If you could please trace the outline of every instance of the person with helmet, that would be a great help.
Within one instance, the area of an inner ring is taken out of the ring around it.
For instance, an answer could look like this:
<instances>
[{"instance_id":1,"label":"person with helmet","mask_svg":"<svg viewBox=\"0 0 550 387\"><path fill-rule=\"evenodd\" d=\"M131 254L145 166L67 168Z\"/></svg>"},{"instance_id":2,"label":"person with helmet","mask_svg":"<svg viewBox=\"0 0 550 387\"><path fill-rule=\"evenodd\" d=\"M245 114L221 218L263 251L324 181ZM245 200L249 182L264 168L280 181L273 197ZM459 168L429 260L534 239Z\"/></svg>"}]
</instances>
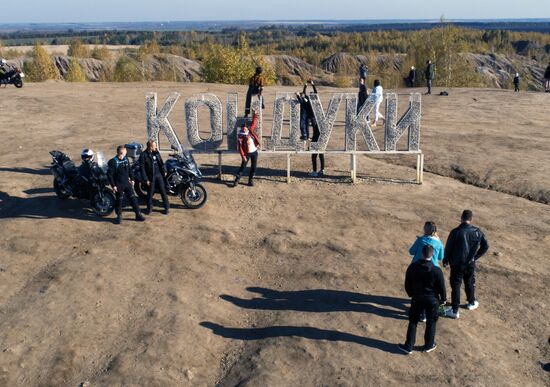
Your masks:
<instances>
[{"instance_id":1,"label":"person with helmet","mask_svg":"<svg viewBox=\"0 0 550 387\"><path fill-rule=\"evenodd\" d=\"M85 192L90 192L91 186L91 182L93 170L97 165L94 160L95 156L93 150L89 149L84 149L81 153L81 160L82 162L78 169L79 187Z\"/></svg>"},{"instance_id":2,"label":"person with helmet","mask_svg":"<svg viewBox=\"0 0 550 387\"><path fill-rule=\"evenodd\" d=\"M261 99L263 90L265 83L265 81L262 75L263 69L259 65L256 69L255 75L250 78L249 87L247 93L245 111L245 118L247 118L250 114L252 99L253 95L259 96L257 97ZM262 109L265 109L265 107L262 100Z\"/></svg>"},{"instance_id":3,"label":"person with helmet","mask_svg":"<svg viewBox=\"0 0 550 387\"><path fill-rule=\"evenodd\" d=\"M8 71L8 67L7 62L3 57L1 60L0 58L0 79L3 78Z\"/></svg>"}]
</instances>

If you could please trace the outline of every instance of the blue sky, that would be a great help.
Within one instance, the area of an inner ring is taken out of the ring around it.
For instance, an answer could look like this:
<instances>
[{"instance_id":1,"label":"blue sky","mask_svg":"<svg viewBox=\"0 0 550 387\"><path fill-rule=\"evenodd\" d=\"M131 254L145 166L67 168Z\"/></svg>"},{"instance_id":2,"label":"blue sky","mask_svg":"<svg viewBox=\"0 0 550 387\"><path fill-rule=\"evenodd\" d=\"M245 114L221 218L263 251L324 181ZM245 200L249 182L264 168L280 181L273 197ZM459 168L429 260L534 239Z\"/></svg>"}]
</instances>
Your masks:
<instances>
[{"instance_id":1,"label":"blue sky","mask_svg":"<svg viewBox=\"0 0 550 387\"><path fill-rule=\"evenodd\" d=\"M437 19L443 14L449 19L531 18L550 18L550 0L522 0L518 1L496 0L336 0L271 0L156 0L152 1L140 0L24 0L20 1L3 1L0 16L0 23L35 22L101 22L124 21L171 21L206 20L285 20L298 19L302 20L315 19Z\"/></svg>"}]
</instances>

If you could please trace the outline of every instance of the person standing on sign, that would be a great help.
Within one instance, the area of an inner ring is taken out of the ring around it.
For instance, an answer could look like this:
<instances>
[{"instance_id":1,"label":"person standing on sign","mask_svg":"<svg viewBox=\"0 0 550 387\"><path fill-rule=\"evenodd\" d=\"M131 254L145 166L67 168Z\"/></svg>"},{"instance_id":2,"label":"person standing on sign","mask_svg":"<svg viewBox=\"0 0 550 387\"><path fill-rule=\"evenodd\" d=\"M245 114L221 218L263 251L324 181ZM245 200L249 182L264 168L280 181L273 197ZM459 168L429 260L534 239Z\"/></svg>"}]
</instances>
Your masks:
<instances>
[{"instance_id":1,"label":"person standing on sign","mask_svg":"<svg viewBox=\"0 0 550 387\"><path fill-rule=\"evenodd\" d=\"M165 183L164 179L166 175L165 167L161 156L155 141L151 139L147 143L146 150L140 155L139 162L142 177L147 180L148 189L147 196L147 209L143 212L147 215L152 212L153 197L157 188L160 192L164 207L164 215L169 213L170 204L167 196Z\"/></svg>"},{"instance_id":2,"label":"person standing on sign","mask_svg":"<svg viewBox=\"0 0 550 387\"><path fill-rule=\"evenodd\" d=\"M260 148L261 142L255 131L258 124L258 113L253 110L253 118L252 123L249 128L245 122L238 134L238 149L242 159L242 162L232 187L236 187L239 183L241 177L249 161L251 161L251 165L248 186L254 186L254 182L253 182L257 166L258 154L258 149Z\"/></svg>"},{"instance_id":3,"label":"person standing on sign","mask_svg":"<svg viewBox=\"0 0 550 387\"><path fill-rule=\"evenodd\" d=\"M375 117L374 121L373 126L376 126L379 120L380 119L385 120L385 118L380 112L380 106L384 100L383 95L384 91L382 86L380 80L375 80L374 85L374 89L373 87L372 94L373 98L375 98Z\"/></svg>"},{"instance_id":4,"label":"person standing on sign","mask_svg":"<svg viewBox=\"0 0 550 387\"><path fill-rule=\"evenodd\" d=\"M263 90L265 83L265 81L262 75L263 69L259 65L256 69L255 75L250 78L248 91L247 91L245 111L245 119L249 116L251 108L252 101L252 97L256 96L261 99ZM265 107L262 99L262 109L266 108Z\"/></svg>"},{"instance_id":5,"label":"person standing on sign","mask_svg":"<svg viewBox=\"0 0 550 387\"><path fill-rule=\"evenodd\" d=\"M544 76L544 81L545 91L546 93L550 93L550 63L549 63L545 71Z\"/></svg>"},{"instance_id":6,"label":"person standing on sign","mask_svg":"<svg viewBox=\"0 0 550 387\"><path fill-rule=\"evenodd\" d=\"M427 86L428 90L427 94L432 94L432 83L434 78L435 72L433 63L429 59L427 62L427 66L425 72L425 77L427 81Z\"/></svg>"},{"instance_id":7,"label":"person standing on sign","mask_svg":"<svg viewBox=\"0 0 550 387\"><path fill-rule=\"evenodd\" d=\"M422 259L411 264L407 270L405 281L405 288L407 293L411 299L411 307L409 313L409 322L405 344L398 344L398 349L408 355L412 354L415 345L417 325L421 318L421 314L425 312L426 324L425 333L424 337L425 341L424 351L429 353L436 349L437 345L435 341L436 330L436 326L439 315L439 306L445 304L446 300L446 291L443 273L439 267L434 266L433 261L434 248L430 245L425 245L422 249Z\"/></svg>"},{"instance_id":8,"label":"person standing on sign","mask_svg":"<svg viewBox=\"0 0 550 387\"><path fill-rule=\"evenodd\" d=\"M125 147L121 145L117 147L117 155L108 162L108 178L111 186L116 195L115 209L117 216L115 223L120 225L122 221L122 213L123 203L125 195L129 198L132 207L135 213L136 221L145 221L145 219L142 215L139 206L137 196L133 188L134 182L132 170L128 159L126 156L127 151Z\"/></svg>"},{"instance_id":9,"label":"person standing on sign","mask_svg":"<svg viewBox=\"0 0 550 387\"><path fill-rule=\"evenodd\" d=\"M452 292L451 296L452 300L452 308L446 311L446 317L458 320L459 316L460 294L462 281L465 285L465 290L468 302L466 306L467 310L474 310L479 307L479 303L476 299L475 292L475 279L476 261L484 255L485 255L489 248L488 242L483 232L478 228L472 225L473 214L471 210L466 210L462 213L460 226L452 230L447 240L444 253L445 257L443 263L451 266L450 281Z\"/></svg>"}]
</instances>

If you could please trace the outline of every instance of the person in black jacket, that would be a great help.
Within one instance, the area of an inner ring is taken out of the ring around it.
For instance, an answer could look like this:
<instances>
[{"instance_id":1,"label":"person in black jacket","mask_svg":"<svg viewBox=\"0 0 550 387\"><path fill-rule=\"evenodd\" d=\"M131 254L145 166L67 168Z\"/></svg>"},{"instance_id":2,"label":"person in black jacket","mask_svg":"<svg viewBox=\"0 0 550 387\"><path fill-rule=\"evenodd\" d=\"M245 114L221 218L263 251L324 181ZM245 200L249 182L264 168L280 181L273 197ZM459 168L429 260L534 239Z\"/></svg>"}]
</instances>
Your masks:
<instances>
[{"instance_id":1,"label":"person in black jacket","mask_svg":"<svg viewBox=\"0 0 550 387\"><path fill-rule=\"evenodd\" d=\"M519 92L520 90L520 77L519 73L515 73L514 80L513 78L514 88L515 92Z\"/></svg>"},{"instance_id":2,"label":"person in black jacket","mask_svg":"<svg viewBox=\"0 0 550 387\"><path fill-rule=\"evenodd\" d=\"M125 147L121 145L117 147L117 155L108 162L108 178L111 186L116 195L115 209L117 216L115 223L119 225L122 221L122 206L125 194L127 195L135 214L137 221L144 221L145 219L142 215L139 206L137 196L133 188L134 182L132 170L128 159L126 156L127 151Z\"/></svg>"},{"instance_id":3,"label":"person in black jacket","mask_svg":"<svg viewBox=\"0 0 550 387\"><path fill-rule=\"evenodd\" d=\"M312 104L307 92L308 82L312 85L315 94L317 94L317 90L314 81L310 80L304 84L302 93L296 93L297 98L300 104L300 127L301 135L300 139L305 141L309 139L309 129L310 123L313 127L315 120Z\"/></svg>"},{"instance_id":4,"label":"person in black jacket","mask_svg":"<svg viewBox=\"0 0 550 387\"><path fill-rule=\"evenodd\" d=\"M439 305L446 303L446 294L444 278L441 269L433 265L432 258L435 249L430 245L425 245L422 249L422 253L423 259L415 262L410 265L407 271L405 281L405 288L411 300L411 307L409 313L409 322L406 343L398 345L399 349L406 354L411 354L415 345L417 325L420 320L421 313L425 310L426 314L425 342L424 352L432 352L437 346L435 340L436 330L436 326L439 315Z\"/></svg>"},{"instance_id":5,"label":"person in black jacket","mask_svg":"<svg viewBox=\"0 0 550 387\"><path fill-rule=\"evenodd\" d=\"M357 113L359 113L361 109L367 100L369 96L367 87L364 80L362 79L361 78L360 83L358 96ZM368 116L367 119L368 121Z\"/></svg>"},{"instance_id":6,"label":"person in black jacket","mask_svg":"<svg viewBox=\"0 0 550 387\"><path fill-rule=\"evenodd\" d=\"M549 63L545 71L544 76L544 81L545 91L546 93L550 93L550 63Z\"/></svg>"},{"instance_id":7,"label":"person in black jacket","mask_svg":"<svg viewBox=\"0 0 550 387\"><path fill-rule=\"evenodd\" d=\"M465 290L468 302L466 308L473 311L479 307L479 303L476 299L475 294L475 279L476 261L484 255L485 255L489 248L488 242L483 232L478 228L472 225L473 213L469 210L465 210L462 215L461 220L461 225L451 231L446 243L443 263L445 266L450 265L451 269L450 279L452 304L452 308L446 311L446 316L455 319L459 319L460 294L462 281L465 285Z\"/></svg>"},{"instance_id":8,"label":"person in black jacket","mask_svg":"<svg viewBox=\"0 0 550 387\"><path fill-rule=\"evenodd\" d=\"M432 83L434 78L435 72L433 63L429 59L427 62L427 66L425 72L425 77L427 81L427 86L428 90L427 94L432 94Z\"/></svg>"},{"instance_id":9,"label":"person in black jacket","mask_svg":"<svg viewBox=\"0 0 550 387\"><path fill-rule=\"evenodd\" d=\"M158 187L162 198L164 208L163 214L168 214L169 212L170 204L167 196L165 183L164 179L166 175L166 172L164 164L156 143L154 140L149 140L145 151L140 155L139 162L142 177L147 179L148 190L147 195L147 207L144 213L149 215L152 211L153 197Z\"/></svg>"},{"instance_id":10,"label":"person in black jacket","mask_svg":"<svg viewBox=\"0 0 550 387\"><path fill-rule=\"evenodd\" d=\"M407 79L408 83L408 86L412 88L414 86L416 79L416 68L413 66L412 65Z\"/></svg>"}]
</instances>

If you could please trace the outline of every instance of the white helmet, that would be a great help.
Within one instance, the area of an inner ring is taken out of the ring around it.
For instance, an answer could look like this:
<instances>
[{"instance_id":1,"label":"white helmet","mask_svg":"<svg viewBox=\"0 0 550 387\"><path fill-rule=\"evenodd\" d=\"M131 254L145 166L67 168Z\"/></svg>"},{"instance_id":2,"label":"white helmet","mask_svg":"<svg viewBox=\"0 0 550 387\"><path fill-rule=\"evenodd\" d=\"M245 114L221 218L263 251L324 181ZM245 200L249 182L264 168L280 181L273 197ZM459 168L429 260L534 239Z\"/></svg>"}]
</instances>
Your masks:
<instances>
[{"instance_id":1,"label":"white helmet","mask_svg":"<svg viewBox=\"0 0 550 387\"><path fill-rule=\"evenodd\" d=\"M83 162L88 162L93 161L94 157L94 153L93 150L89 149L84 149L81 153L81 158Z\"/></svg>"},{"instance_id":2,"label":"white helmet","mask_svg":"<svg viewBox=\"0 0 550 387\"><path fill-rule=\"evenodd\" d=\"M0 61L2 65L5 65L7 62L3 57Z\"/></svg>"}]
</instances>

